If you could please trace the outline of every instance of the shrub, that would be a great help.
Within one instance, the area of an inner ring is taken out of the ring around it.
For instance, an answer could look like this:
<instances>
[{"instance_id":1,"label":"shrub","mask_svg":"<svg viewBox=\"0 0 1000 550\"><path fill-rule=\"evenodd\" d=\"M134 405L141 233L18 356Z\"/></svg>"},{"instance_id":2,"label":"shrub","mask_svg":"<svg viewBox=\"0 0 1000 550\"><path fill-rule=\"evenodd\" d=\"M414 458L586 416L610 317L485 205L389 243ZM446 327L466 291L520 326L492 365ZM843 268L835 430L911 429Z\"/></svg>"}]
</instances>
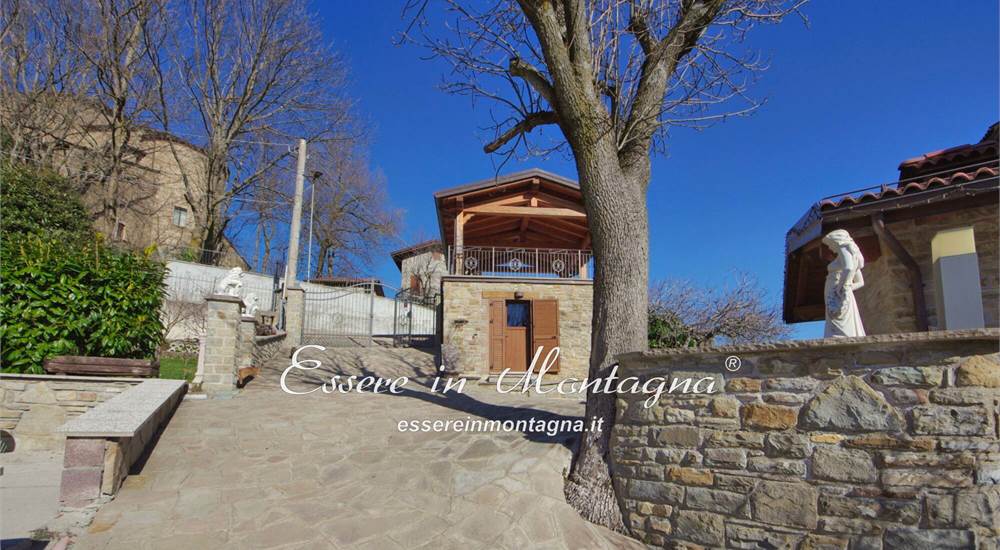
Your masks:
<instances>
[{"instance_id":1,"label":"shrub","mask_svg":"<svg viewBox=\"0 0 1000 550\"><path fill-rule=\"evenodd\" d=\"M54 240L77 243L89 240L92 233L89 217L77 193L65 179L52 172L2 162L0 166L0 204L2 208L2 229L4 238L17 238L29 235L45 235Z\"/></svg>"},{"instance_id":2,"label":"shrub","mask_svg":"<svg viewBox=\"0 0 1000 550\"><path fill-rule=\"evenodd\" d=\"M44 360L54 355L67 354L146 359L153 357L161 341L163 329L159 314L164 295L164 266L144 255L113 250L97 241L75 244L34 235L17 240L3 235L3 261L0 265L0 358L3 372L24 372L41 373Z\"/></svg>"}]
</instances>

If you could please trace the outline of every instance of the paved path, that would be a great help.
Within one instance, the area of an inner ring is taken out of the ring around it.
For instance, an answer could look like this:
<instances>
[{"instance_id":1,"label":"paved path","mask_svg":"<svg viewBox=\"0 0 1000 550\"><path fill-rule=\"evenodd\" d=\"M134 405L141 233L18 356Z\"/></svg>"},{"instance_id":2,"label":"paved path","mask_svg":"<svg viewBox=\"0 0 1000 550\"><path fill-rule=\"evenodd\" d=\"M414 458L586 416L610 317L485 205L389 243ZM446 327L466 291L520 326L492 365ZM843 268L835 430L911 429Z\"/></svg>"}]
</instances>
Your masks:
<instances>
[{"instance_id":1,"label":"paved path","mask_svg":"<svg viewBox=\"0 0 1000 550\"><path fill-rule=\"evenodd\" d=\"M140 474L129 477L118 497L103 508L74 548L362 548L383 549L406 548L611 548L640 547L636 542L583 521L562 499L562 470L569 462L566 437L516 433L399 433L398 420L442 420L480 416L488 418L561 418L582 414L582 404L574 399L500 394L470 380L465 393L446 398L426 391L427 377L408 382L405 395L365 394L291 396L278 389L277 378L286 360L277 360L237 398L221 401L186 401L180 406ZM324 355L324 373L312 379L328 378L331 372L415 376L432 372L432 357L419 351L376 348L369 350L335 350ZM310 380L301 376L292 386L304 389Z\"/></svg>"},{"instance_id":2,"label":"paved path","mask_svg":"<svg viewBox=\"0 0 1000 550\"><path fill-rule=\"evenodd\" d=\"M4 468L0 480L0 538L3 542L3 549L13 546L13 541L29 538L34 530L42 527L58 513L59 494L63 457L62 451L22 450L15 450L15 452L0 454L0 467Z\"/></svg>"}]
</instances>

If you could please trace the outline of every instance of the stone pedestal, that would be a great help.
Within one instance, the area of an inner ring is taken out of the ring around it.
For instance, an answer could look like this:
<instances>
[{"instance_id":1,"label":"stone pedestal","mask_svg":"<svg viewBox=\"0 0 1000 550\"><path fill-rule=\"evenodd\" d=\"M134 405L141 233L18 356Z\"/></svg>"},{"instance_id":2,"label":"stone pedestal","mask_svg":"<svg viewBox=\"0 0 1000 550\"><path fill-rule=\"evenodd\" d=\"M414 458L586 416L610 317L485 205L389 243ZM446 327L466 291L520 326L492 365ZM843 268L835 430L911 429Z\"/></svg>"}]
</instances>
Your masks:
<instances>
[{"instance_id":1,"label":"stone pedestal","mask_svg":"<svg viewBox=\"0 0 1000 550\"><path fill-rule=\"evenodd\" d=\"M202 390L206 393L212 395L231 394L236 388L240 334L242 299L238 297L217 294L206 297L206 312L202 382Z\"/></svg>"},{"instance_id":2,"label":"stone pedestal","mask_svg":"<svg viewBox=\"0 0 1000 550\"><path fill-rule=\"evenodd\" d=\"M283 342L282 351L286 351L290 352L298 348L301 344L304 319L304 298L305 290L299 287L289 287L286 291L285 316L285 329L287 336Z\"/></svg>"}]
</instances>

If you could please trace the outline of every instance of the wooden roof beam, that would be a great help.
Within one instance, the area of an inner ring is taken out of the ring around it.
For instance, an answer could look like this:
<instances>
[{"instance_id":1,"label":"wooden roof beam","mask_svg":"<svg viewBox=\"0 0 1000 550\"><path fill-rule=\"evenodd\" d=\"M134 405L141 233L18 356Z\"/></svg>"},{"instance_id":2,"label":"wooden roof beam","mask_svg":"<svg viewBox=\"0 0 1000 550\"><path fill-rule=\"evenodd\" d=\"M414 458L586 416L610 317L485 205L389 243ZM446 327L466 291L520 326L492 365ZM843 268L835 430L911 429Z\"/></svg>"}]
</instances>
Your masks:
<instances>
[{"instance_id":1,"label":"wooden roof beam","mask_svg":"<svg viewBox=\"0 0 1000 550\"><path fill-rule=\"evenodd\" d=\"M561 207L541 207L519 206L474 206L464 210L468 213L498 216L535 217L535 218L546 217L581 219L586 219L586 213L580 210Z\"/></svg>"}]
</instances>

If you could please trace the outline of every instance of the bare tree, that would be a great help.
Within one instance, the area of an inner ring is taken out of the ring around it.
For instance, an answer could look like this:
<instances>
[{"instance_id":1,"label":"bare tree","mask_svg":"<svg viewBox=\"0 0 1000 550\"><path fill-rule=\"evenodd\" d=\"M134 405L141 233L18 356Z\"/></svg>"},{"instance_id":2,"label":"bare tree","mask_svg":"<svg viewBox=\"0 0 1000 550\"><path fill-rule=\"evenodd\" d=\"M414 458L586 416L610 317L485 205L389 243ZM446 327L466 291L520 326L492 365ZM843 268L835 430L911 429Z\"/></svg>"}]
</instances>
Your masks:
<instances>
[{"instance_id":1,"label":"bare tree","mask_svg":"<svg viewBox=\"0 0 1000 550\"><path fill-rule=\"evenodd\" d=\"M156 186L146 182L136 167L145 152L138 144L140 130L144 130L155 101L152 64L157 58L149 54L160 47L167 32L166 6L163 0L96 0L92 2L49 0L23 4L17 0L5 0L12 17L2 36L6 70L0 103L4 112L4 131L11 138L5 149L16 158L63 170L81 191L98 227L112 234L124 210L136 210L149 216L159 205L148 204L156 194Z\"/></svg>"},{"instance_id":2,"label":"bare tree","mask_svg":"<svg viewBox=\"0 0 1000 550\"><path fill-rule=\"evenodd\" d=\"M740 272L731 286L715 289L700 287L688 281L672 280L661 280L651 285L649 304L650 329L649 340L651 348L680 347L690 347L723 343L748 343L770 341L786 338L790 333L789 327L782 322L778 306L767 301L767 295L754 277Z\"/></svg>"},{"instance_id":3,"label":"bare tree","mask_svg":"<svg viewBox=\"0 0 1000 550\"><path fill-rule=\"evenodd\" d=\"M158 81L162 86L160 119L166 130L187 129L203 137L206 160L198 178L186 178L191 209L203 212L202 244L209 264L220 248L233 211L240 207L233 202L253 190L275 166L286 164L293 151L287 145L302 137L315 144L334 139L352 139L352 101L343 93L347 72L344 62L325 45L318 26L307 11L303 0L184 0L178 10L178 17L184 21L171 48L173 70L159 74ZM172 97L168 87L175 80L181 83L182 92Z\"/></svg>"},{"instance_id":4,"label":"bare tree","mask_svg":"<svg viewBox=\"0 0 1000 550\"><path fill-rule=\"evenodd\" d=\"M63 144L67 135L72 129L80 105L64 100L68 96L73 96L88 88L91 75L82 69L83 61L78 51L69 44L63 31L50 20L50 6L43 2L30 2L23 0L0 0L0 114L0 144L5 155L17 160L50 163L55 150Z\"/></svg>"},{"instance_id":5,"label":"bare tree","mask_svg":"<svg viewBox=\"0 0 1000 550\"><path fill-rule=\"evenodd\" d=\"M405 36L451 64L449 91L488 100L497 110L495 136L483 149L488 153L529 149L527 137L536 127L556 125L573 155L589 219L595 255L594 305L589 377L605 377L619 353L647 348L648 230L646 194L651 168L651 153L662 148L669 128L678 125L698 125L751 111L759 104L745 94L754 73L764 67L754 55L742 53L739 43L754 24L777 22L797 10L805 0L515 0L500 0L479 4L450 0L411 0L407 8L411 20ZM609 463L609 430L583 433L571 465L565 491L569 502L587 519L624 532L625 528L611 482ZM615 403L613 395L589 394L585 416L613 424ZM447 13L426 14L442 5ZM430 26L443 19L445 29Z\"/></svg>"},{"instance_id":6,"label":"bare tree","mask_svg":"<svg viewBox=\"0 0 1000 550\"><path fill-rule=\"evenodd\" d=\"M372 266L375 260L382 257L391 239L396 237L401 217L400 212L388 206L384 176L368 167L367 159L358 152L358 148L353 144L341 142L330 142L319 147L312 160L311 167L322 174L315 181L315 217L313 224L316 259L315 276L358 275Z\"/></svg>"}]
</instances>

